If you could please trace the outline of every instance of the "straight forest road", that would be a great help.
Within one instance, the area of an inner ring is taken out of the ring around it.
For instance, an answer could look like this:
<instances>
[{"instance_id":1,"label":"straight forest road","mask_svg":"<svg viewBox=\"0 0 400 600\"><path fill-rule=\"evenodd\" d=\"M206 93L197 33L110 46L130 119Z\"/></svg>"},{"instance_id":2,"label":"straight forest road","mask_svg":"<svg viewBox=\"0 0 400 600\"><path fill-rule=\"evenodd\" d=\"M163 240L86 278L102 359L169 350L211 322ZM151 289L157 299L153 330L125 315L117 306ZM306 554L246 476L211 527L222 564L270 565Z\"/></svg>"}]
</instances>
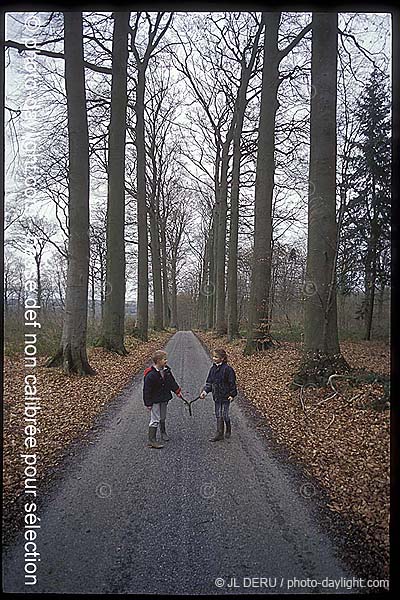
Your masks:
<instances>
[{"instance_id":1,"label":"straight forest road","mask_svg":"<svg viewBox=\"0 0 400 600\"><path fill-rule=\"evenodd\" d=\"M41 528L36 541L40 555L35 586L24 586L24 541L21 534L5 549L3 557L3 590L8 592L208 594L330 591L322 587L287 589L288 579L315 580L349 578L354 576L340 559L332 537L319 525L312 509L312 499L302 497L299 482L283 460L273 456L264 440L257 435L255 426L235 401L232 405L232 439L216 443L207 441L215 429L212 395L193 404L194 417L190 417L182 401L174 395L168 406L167 430L172 440L160 451L146 446L149 414L142 402L142 377L138 376L122 393L118 410L105 410L104 425L96 435L94 443L84 444L44 500L40 513ZM195 398L205 381L211 361L200 342L191 331L179 331L166 344L170 366L187 399ZM276 588L245 587L252 578L266 577ZM227 584L234 576L238 587L228 589Z\"/></svg>"}]
</instances>

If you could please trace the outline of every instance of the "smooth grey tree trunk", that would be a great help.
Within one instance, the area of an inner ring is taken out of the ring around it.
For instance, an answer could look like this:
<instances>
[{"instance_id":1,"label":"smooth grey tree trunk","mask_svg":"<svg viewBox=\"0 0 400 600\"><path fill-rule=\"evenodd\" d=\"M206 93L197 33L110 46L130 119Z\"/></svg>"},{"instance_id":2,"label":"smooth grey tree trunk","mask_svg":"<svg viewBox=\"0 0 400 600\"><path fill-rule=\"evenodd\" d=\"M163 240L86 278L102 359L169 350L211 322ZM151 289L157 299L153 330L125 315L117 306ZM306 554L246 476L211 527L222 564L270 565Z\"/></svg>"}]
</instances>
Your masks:
<instances>
[{"instance_id":1,"label":"smooth grey tree trunk","mask_svg":"<svg viewBox=\"0 0 400 600\"><path fill-rule=\"evenodd\" d=\"M338 14L332 13L313 13L312 60L311 84L316 93L311 96L308 225L306 280L304 288L305 298L304 351L300 373L302 381L314 381L318 383L326 383L327 377L334 372L339 372L348 367L340 352L337 321L336 282L337 236L336 207L336 114L337 80L337 34Z\"/></svg>"},{"instance_id":2,"label":"smooth grey tree trunk","mask_svg":"<svg viewBox=\"0 0 400 600\"><path fill-rule=\"evenodd\" d=\"M217 227L218 209L216 204L213 209L213 214L211 234L210 254L209 265L208 290L208 306L207 329L213 329L215 324L215 307L216 305L215 300L216 296L215 291L215 259L216 245Z\"/></svg>"},{"instance_id":3,"label":"smooth grey tree trunk","mask_svg":"<svg viewBox=\"0 0 400 600\"><path fill-rule=\"evenodd\" d=\"M157 200L155 198L149 211L150 231L152 266L152 267L154 302L154 321L153 326L155 330L160 330L164 329L163 318L162 278L160 246L158 213Z\"/></svg>"},{"instance_id":4,"label":"smooth grey tree trunk","mask_svg":"<svg viewBox=\"0 0 400 600\"><path fill-rule=\"evenodd\" d=\"M176 264L176 257L177 256L173 255L171 261L171 328L178 328L178 320L177 301L177 297Z\"/></svg>"},{"instance_id":5,"label":"smooth grey tree trunk","mask_svg":"<svg viewBox=\"0 0 400 600\"><path fill-rule=\"evenodd\" d=\"M241 73L241 79L237 101L237 113L233 138L233 158L230 203L230 229L228 255L227 288L228 310L228 324L227 328L228 338L231 341L239 336L238 315L238 286L237 269L238 247L239 211L240 168L241 158L241 141L246 105L246 99L248 86L255 62L260 38L264 24L262 20L253 42L252 52L248 65L245 65L245 58L244 54Z\"/></svg>"},{"instance_id":6,"label":"smooth grey tree trunk","mask_svg":"<svg viewBox=\"0 0 400 600\"><path fill-rule=\"evenodd\" d=\"M109 130L108 177L107 226L106 243L107 247L106 270L106 293L102 326L102 346L119 354L124 355L128 353L124 345L125 301L125 241L124 236L125 214L125 152L127 97L127 74L129 11L114 12L114 24L112 56L111 116Z\"/></svg>"},{"instance_id":7,"label":"smooth grey tree trunk","mask_svg":"<svg viewBox=\"0 0 400 600\"><path fill-rule=\"evenodd\" d=\"M62 337L60 348L54 357L50 358L46 365L50 367L61 365L66 373L95 374L88 361L86 346L88 305L89 243L89 149L83 54L83 35L82 12L64 12L65 79L67 98L68 132L69 140L69 200L68 207L69 229L67 284Z\"/></svg>"},{"instance_id":8,"label":"smooth grey tree trunk","mask_svg":"<svg viewBox=\"0 0 400 600\"><path fill-rule=\"evenodd\" d=\"M163 319L164 327L169 327L170 323L169 290L168 280L167 265L167 250L166 245L165 224L163 218L160 221L160 233L161 255L162 279L163 312Z\"/></svg>"},{"instance_id":9,"label":"smooth grey tree trunk","mask_svg":"<svg viewBox=\"0 0 400 600\"><path fill-rule=\"evenodd\" d=\"M256 174L254 251L249 306L249 320L246 346L244 352L249 355L256 350L263 349L268 346L269 321L268 317L269 309L269 295L271 272L272 214L272 203L274 183L275 161L274 157L275 145L275 118L278 105L277 100L277 93L279 82L279 68L280 57L278 49L278 32L281 12L274 13L264 13L265 29L261 101Z\"/></svg>"},{"instance_id":10,"label":"smooth grey tree trunk","mask_svg":"<svg viewBox=\"0 0 400 600\"><path fill-rule=\"evenodd\" d=\"M137 328L139 337L146 342L148 337L148 286L149 282L148 271L148 243L147 220L146 193L145 148L144 107L145 93L145 65L139 63L138 68L138 78L136 92L136 138L137 160L137 217L138 239L138 281L137 304Z\"/></svg>"},{"instance_id":11,"label":"smooth grey tree trunk","mask_svg":"<svg viewBox=\"0 0 400 600\"><path fill-rule=\"evenodd\" d=\"M371 338L373 317L375 301L375 293L377 274L377 256L376 243L373 238L370 242L370 247L367 256L365 276L365 301L366 305L365 318L365 328L364 339L369 341Z\"/></svg>"},{"instance_id":12,"label":"smooth grey tree trunk","mask_svg":"<svg viewBox=\"0 0 400 600\"><path fill-rule=\"evenodd\" d=\"M198 325L200 329L205 330L207 329L208 305L209 289L208 282L209 272L210 250L212 239L211 232L211 228L210 226L206 240L202 264L202 268L200 280L199 301L199 314Z\"/></svg>"},{"instance_id":13,"label":"smooth grey tree trunk","mask_svg":"<svg viewBox=\"0 0 400 600\"><path fill-rule=\"evenodd\" d=\"M238 304L237 300L238 286L237 276L238 260L238 240L239 218L239 196L240 174L241 150L241 137L244 115L244 106L236 126L234 138L233 155L232 177L230 201L230 229L228 255L227 289L228 309L228 327L227 325L228 340L231 341L239 336L238 321Z\"/></svg>"},{"instance_id":14,"label":"smooth grey tree trunk","mask_svg":"<svg viewBox=\"0 0 400 600\"><path fill-rule=\"evenodd\" d=\"M137 334L144 341L148 341L148 285L149 281L148 272L148 240L146 194L146 158L144 109L147 67L152 54L168 29L173 17L172 12L162 28L161 23L164 12L158 12L154 23L150 25L146 49L142 59L136 46L136 38L141 12L136 14L136 23L134 28L130 27L131 37L131 48L135 56L137 71L136 102L135 106L136 118L136 126L135 130L136 136L137 164L137 217L138 239L138 267L137 300ZM146 12L146 18L150 20L150 15Z\"/></svg>"},{"instance_id":15,"label":"smooth grey tree trunk","mask_svg":"<svg viewBox=\"0 0 400 600\"><path fill-rule=\"evenodd\" d=\"M229 160L229 150L233 137L235 116L234 116L225 141L222 148L221 167L221 174L219 190L218 215L217 236L217 240L215 252L216 294L216 316L215 327L217 335L224 335L227 331L225 311L226 285L225 287L226 245L227 217L228 172Z\"/></svg>"},{"instance_id":16,"label":"smooth grey tree trunk","mask_svg":"<svg viewBox=\"0 0 400 600\"><path fill-rule=\"evenodd\" d=\"M366 340L371 340L372 327L375 299L375 294L377 275L377 260L378 262L377 250L379 231L378 217L376 207L376 186L374 176L372 176L371 186L372 190L372 203L373 211L371 223L371 235L368 244L368 248L367 257L365 265L365 287L366 309L365 331L364 338Z\"/></svg>"},{"instance_id":17,"label":"smooth grey tree trunk","mask_svg":"<svg viewBox=\"0 0 400 600\"><path fill-rule=\"evenodd\" d=\"M304 27L286 47L278 50L278 35L281 12L270 13L266 11L263 15L265 30L261 101L256 176L254 250L250 294L247 341L243 354L250 354L257 350L263 350L273 345L270 335L270 327L269 310L272 261L272 206L274 185L275 163L275 127L276 113L278 106L277 94L280 81L279 76L279 64L311 29L311 23Z\"/></svg>"}]
</instances>

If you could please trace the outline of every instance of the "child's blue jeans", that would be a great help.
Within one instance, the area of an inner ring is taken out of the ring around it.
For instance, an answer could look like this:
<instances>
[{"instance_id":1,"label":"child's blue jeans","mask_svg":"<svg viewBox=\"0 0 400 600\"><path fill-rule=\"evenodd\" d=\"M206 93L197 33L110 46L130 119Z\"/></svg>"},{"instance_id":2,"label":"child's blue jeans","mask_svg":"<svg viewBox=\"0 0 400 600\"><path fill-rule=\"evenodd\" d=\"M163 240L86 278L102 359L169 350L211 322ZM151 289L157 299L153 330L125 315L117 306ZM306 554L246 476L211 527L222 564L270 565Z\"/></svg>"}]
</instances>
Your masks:
<instances>
[{"instance_id":1,"label":"child's blue jeans","mask_svg":"<svg viewBox=\"0 0 400 600\"><path fill-rule=\"evenodd\" d=\"M228 401L214 401L215 403L215 414L216 418L218 418L223 417L225 422L230 422L229 409L230 405L230 401L226 400Z\"/></svg>"}]
</instances>

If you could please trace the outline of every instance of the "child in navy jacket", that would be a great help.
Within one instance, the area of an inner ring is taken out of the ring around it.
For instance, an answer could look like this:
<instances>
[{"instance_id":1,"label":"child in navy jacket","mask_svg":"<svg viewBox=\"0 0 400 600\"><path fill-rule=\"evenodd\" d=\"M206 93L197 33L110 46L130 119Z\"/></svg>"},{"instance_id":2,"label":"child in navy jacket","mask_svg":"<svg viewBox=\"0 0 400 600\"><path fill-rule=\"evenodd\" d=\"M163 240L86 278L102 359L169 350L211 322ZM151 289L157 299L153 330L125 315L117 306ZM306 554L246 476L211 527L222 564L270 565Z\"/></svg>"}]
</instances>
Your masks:
<instances>
[{"instance_id":1,"label":"child in navy jacket","mask_svg":"<svg viewBox=\"0 0 400 600\"><path fill-rule=\"evenodd\" d=\"M208 392L212 392L215 405L215 415L217 419L217 431L215 435L210 441L218 441L224 439L224 422L226 427L225 438L230 438L231 434L231 423L229 413L230 403L237 394L236 379L236 375L234 370L227 362L228 358L225 349L215 349L212 358L214 363L210 369L204 388L200 394L200 398L205 398Z\"/></svg>"},{"instance_id":2,"label":"child in navy jacket","mask_svg":"<svg viewBox=\"0 0 400 600\"><path fill-rule=\"evenodd\" d=\"M152 359L154 364L146 369L144 373L143 400L146 407L151 410L149 428L149 435L148 447L160 449L164 445L157 442L156 437L158 425L160 425L161 441L169 441L165 426L167 407L168 402L172 397L171 390L179 397L181 393L181 389L174 377L171 370L167 364L167 352L159 350L154 353Z\"/></svg>"}]
</instances>

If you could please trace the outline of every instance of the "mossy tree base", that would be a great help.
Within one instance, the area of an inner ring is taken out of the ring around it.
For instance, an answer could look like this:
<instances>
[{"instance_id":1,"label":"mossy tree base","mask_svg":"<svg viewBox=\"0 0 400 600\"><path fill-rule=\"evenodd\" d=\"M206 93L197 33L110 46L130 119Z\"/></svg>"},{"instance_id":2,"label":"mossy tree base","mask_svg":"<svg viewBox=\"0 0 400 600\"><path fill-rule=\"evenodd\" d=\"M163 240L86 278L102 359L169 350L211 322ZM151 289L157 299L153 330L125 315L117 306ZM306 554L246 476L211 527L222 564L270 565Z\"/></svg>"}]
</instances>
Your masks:
<instances>
[{"instance_id":1,"label":"mossy tree base","mask_svg":"<svg viewBox=\"0 0 400 600\"><path fill-rule=\"evenodd\" d=\"M270 349L275 347L275 344L271 335L269 334L264 335L255 337L251 339L248 338L246 345L242 353L246 356L248 356L258 352L262 352Z\"/></svg>"},{"instance_id":2,"label":"mossy tree base","mask_svg":"<svg viewBox=\"0 0 400 600\"><path fill-rule=\"evenodd\" d=\"M299 385L308 385L312 384L318 386L326 386L330 376L334 374L350 374L351 368L341 353L336 354L332 354L321 352L308 352L304 355L297 372L295 373L293 383Z\"/></svg>"},{"instance_id":3,"label":"mossy tree base","mask_svg":"<svg viewBox=\"0 0 400 600\"><path fill-rule=\"evenodd\" d=\"M99 342L98 346L102 347L111 352L113 352L119 355L124 356L128 355L129 353L125 346L123 342L115 340L111 340L103 338Z\"/></svg>"},{"instance_id":4,"label":"mossy tree base","mask_svg":"<svg viewBox=\"0 0 400 600\"><path fill-rule=\"evenodd\" d=\"M46 367L57 367L62 366L64 373L69 374L76 373L80 375L94 375L97 373L90 365L87 358L86 348L73 348L69 343L64 346L61 346L55 355L48 360L45 364Z\"/></svg>"}]
</instances>

